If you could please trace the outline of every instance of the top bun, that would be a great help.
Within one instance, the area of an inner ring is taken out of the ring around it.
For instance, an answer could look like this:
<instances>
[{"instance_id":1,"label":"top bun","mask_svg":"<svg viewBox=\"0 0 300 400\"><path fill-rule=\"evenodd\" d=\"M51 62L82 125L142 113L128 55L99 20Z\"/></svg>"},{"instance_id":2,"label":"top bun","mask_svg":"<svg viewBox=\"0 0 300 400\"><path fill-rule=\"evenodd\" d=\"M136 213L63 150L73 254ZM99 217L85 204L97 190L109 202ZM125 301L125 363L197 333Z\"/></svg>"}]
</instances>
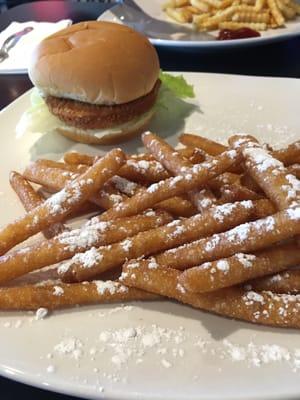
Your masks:
<instances>
[{"instance_id":1,"label":"top bun","mask_svg":"<svg viewBox=\"0 0 300 400\"><path fill-rule=\"evenodd\" d=\"M152 90L158 78L159 72L159 61L156 51L147 38L128 27L116 23L92 21L79 23L58 32L43 40L34 51L29 68L29 76L33 83L45 94L95 104L110 105L126 103L145 95Z\"/></svg>"}]
</instances>

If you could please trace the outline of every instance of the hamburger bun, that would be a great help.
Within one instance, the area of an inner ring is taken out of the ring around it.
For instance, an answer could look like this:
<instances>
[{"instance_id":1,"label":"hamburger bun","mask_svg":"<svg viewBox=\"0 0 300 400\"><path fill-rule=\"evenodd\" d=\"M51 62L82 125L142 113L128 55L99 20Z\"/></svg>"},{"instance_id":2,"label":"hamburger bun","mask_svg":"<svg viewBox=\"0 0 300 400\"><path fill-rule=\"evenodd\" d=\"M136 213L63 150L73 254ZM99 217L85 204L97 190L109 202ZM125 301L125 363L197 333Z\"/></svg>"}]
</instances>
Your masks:
<instances>
[{"instance_id":1,"label":"hamburger bun","mask_svg":"<svg viewBox=\"0 0 300 400\"><path fill-rule=\"evenodd\" d=\"M119 24L107 22L91 21L76 24L60 31L43 40L34 51L29 68L29 76L33 83L45 96L49 95L60 98L72 99L91 104L104 105L114 105L127 103L146 95L152 90L159 76L159 61L156 51L147 38L128 27Z\"/></svg>"}]
</instances>

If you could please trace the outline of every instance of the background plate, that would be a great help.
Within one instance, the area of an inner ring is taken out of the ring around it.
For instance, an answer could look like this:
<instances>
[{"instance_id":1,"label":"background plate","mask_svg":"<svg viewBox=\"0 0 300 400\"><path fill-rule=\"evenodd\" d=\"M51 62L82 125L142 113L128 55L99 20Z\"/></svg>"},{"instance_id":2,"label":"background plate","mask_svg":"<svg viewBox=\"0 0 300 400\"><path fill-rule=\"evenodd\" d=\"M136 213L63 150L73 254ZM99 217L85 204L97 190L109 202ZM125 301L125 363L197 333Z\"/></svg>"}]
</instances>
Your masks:
<instances>
[{"instance_id":1,"label":"background plate","mask_svg":"<svg viewBox=\"0 0 300 400\"><path fill-rule=\"evenodd\" d=\"M0 373L16 380L57 391L89 398L169 400L206 399L268 399L299 398L300 391L299 366L300 339L298 331L260 327L211 315L171 302L151 302L147 303L135 303L124 307L120 305L88 307L54 313L42 321L36 321L33 314L20 312L14 313L0 313ZM174 144L179 131L196 132L212 138L225 140L231 133L248 132L279 146L299 138L300 125L299 110L300 80L186 73L185 78L194 85L198 101L187 103L173 100L168 111L164 110L164 116L158 115L151 128ZM0 113L1 138L0 179L1 189L0 204L2 225L21 214L22 209L8 183L9 170L22 170L27 163L40 157L60 158L63 152L70 150L97 152L108 148L98 148L74 143L62 137L45 134L29 134L17 139L15 133L15 126L22 113L29 105L29 92ZM142 148L139 139L122 146L127 151L133 152ZM62 342L70 347L64 347L65 355L60 352ZM260 361L259 367L255 365L255 351ZM124 342L124 332L131 338Z\"/></svg>"},{"instance_id":2,"label":"background plate","mask_svg":"<svg viewBox=\"0 0 300 400\"><path fill-rule=\"evenodd\" d=\"M195 41L192 37L192 28L191 31L191 37L187 34L183 34L183 27L185 30L188 25L178 24L178 32L174 34L172 40L166 40L162 38L150 38L150 41L157 46L165 46L180 47L184 50L186 48L210 49L222 48L224 49L239 46L246 46L266 43L271 42L280 41L300 34L300 17L298 16L295 20L287 22L286 26L278 29L270 29L265 32L261 32L261 37L255 38L243 39L224 41L205 40L201 41ZM162 11L162 6L167 0L135 0L135 3L143 9L150 16L159 20L167 22L170 21L176 25L176 22L168 18L166 14ZM108 9L97 19L116 22L120 23L120 20L113 15ZM216 36L216 31L212 34Z\"/></svg>"}]
</instances>

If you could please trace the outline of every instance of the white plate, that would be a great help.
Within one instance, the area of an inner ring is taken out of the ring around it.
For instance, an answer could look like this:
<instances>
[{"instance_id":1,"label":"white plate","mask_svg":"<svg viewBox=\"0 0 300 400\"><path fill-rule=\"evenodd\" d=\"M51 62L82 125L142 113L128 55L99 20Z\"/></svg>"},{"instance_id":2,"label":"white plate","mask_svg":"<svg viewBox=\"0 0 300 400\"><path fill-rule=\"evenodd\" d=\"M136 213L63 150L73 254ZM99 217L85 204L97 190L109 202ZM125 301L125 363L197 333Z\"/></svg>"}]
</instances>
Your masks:
<instances>
[{"instance_id":1,"label":"white plate","mask_svg":"<svg viewBox=\"0 0 300 400\"><path fill-rule=\"evenodd\" d=\"M295 350L300 347L299 331L260 327L215 316L171 302L152 302L148 303L134 303L129 307L120 309L119 305L90 307L57 312L42 321L35 321L32 314L20 312L14 313L0 313L0 371L2 375L33 385L57 391L89 398L169 400L206 399L277 399L300 398L300 369L294 372ZM224 139L233 132L249 132L278 146L299 138L300 127L299 110L300 80L189 73L184 76L195 85L198 102L193 105L173 104L162 121L154 121L152 128L174 144L177 133L184 131L195 132L217 139ZM8 174L11 169L21 170L31 160L41 157L61 158L62 152L73 149L96 152L96 148L73 143L64 138L52 135L27 135L17 140L14 131L16 122L29 104L29 92L0 113L1 138L0 179L2 195L0 197L1 225L22 213L22 209L8 183ZM248 355L244 361L233 361L224 342L225 339L234 344L237 357L252 341L261 352L264 344L280 345L282 354L291 354L291 360L263 362L260 367L253 366L254 359ZM120 342L113 348L98 338L102 332L102 339L108 338L108 330L119 332L129 328L140 329L136 338L124 343ZM53 348L67 338L77 338L82 345L78 361L70 355L61 355ZM129 152L142 147L137 139L123 147ZM126 360L115 357L122 347L127 353ZM119 359L120 365L115 364Z\"/></svg>"},{"instance_id":2,"label":"white plate","mask_svg":"<svg viewBox=\"0 0 300 400\"><path fill-rule=\"evenodd\" d=\"M298 17L294 20L287 22L285 27L277 29L270 29L265 32L261 32L261 37L244 39L220 41L214 40L195 41L192 37L192 28L191 31L191 37L182 34L182 25L178 23L178 32L174 34L172 38L167 40L158 38L149 38L152 43L159 46L165 46L180 47L184 49L190 48L205 49L225 48L239 46L244 46L278 41L300 35L300 17ZM162 10L162 6L167 0L135 0L136 4L143 9L146 13L152 17L162 21L176 23L172 20L168 18ZM108 10L97 19L116 22L120 23L120 21ZM216 36L217 31L212 34ZM184 25L185 29L188 25Z\"/></svg>"}]
</instances>

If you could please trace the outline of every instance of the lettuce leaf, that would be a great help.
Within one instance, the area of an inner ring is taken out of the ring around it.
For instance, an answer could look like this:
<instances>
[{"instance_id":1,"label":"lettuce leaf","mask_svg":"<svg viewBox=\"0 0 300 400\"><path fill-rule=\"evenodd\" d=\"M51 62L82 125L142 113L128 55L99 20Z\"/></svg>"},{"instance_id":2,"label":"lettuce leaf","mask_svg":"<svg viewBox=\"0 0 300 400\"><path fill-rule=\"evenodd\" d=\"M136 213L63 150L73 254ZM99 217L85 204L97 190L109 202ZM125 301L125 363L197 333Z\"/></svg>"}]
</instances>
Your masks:
<instances>
[{"instance_id":1,"label":"lettuce leaf","mask_svg":"<svg viewBox=\"0 0 300 400\"><path fill-rule=\"evenodd\" d=\"M172 92L176 97L181 98L195 98L195 95L193 85L187 83L187 82L183 76L181 75L174 76L161 70L160 73L159 77L162 82L163 87L164 86Z\"/></svg>"}]
</instances>

